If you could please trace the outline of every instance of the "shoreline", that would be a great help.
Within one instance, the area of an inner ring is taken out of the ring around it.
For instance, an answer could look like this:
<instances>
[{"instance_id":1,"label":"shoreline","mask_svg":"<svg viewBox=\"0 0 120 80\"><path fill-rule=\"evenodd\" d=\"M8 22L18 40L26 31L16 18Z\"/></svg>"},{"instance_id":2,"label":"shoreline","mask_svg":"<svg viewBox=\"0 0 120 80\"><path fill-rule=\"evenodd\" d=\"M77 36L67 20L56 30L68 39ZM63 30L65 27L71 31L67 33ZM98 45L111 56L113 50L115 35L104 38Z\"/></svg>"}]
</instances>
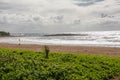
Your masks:
<instances>
[{"instance_id":1,"label":"shoreline","mask_svg":"<svg viewBox=\"0 0 120 80\"><path fill-rule=\"evenodd\" d=\"M41 39L36 39L39 37L0 37L0 43L11 44L20 44L18 43L25 45L23 44L34 45L52 45L67 46L75 46L90 47L105 47L116 48L120 48L120 44L116 43L112 44L114 43L106 43L102 42L104 43L89 42L90 41L86 42L88 41L84 42L85 41L81 42L78 42L80 41L76 42L70 41L69 40L65 42L63 39L63 41L57 40L53 41L55 40L48 40L50 39L45 40Z\"/></svg>"},{"instance_id":2,"label":"shoreline","mask_svg":"<svg viewBox=\"0 0 120 80\"><path fill-rule=\"evenodd\" d=\"M78 53L83 54L97 54L102 55L115 56L120 57L120 48L114 47L103 47L99 46L101 47L95 46L81 46L75 45L77 46L73 45L74 46L70 45L72 46L66 45L46 45L47 46L48 46L51 52L59 52L72 53L76 53L80 54ZM38 51L43 51L45 45L42 45L44 44L39 45L41 44L36 45L38 44L22 44L20 45L16 44L4 43L0 43L0 48L6 48L21 49L29 50Z\"/></svg>"}]
</instances>

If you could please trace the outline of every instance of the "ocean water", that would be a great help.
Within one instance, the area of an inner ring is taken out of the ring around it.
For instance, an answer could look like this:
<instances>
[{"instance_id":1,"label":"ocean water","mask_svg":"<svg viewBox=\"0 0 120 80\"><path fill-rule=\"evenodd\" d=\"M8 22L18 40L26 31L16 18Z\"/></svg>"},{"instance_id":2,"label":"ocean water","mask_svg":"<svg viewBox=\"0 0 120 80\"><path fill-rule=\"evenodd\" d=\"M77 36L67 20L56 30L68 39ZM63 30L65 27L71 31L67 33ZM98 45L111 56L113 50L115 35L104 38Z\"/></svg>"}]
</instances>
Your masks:
<instances>
[{"instance_id":1,"label":"ocean water","mask_svg":"<svg viewBox=\"0 0 120 80\"><path fill-rule=\"evenodd\" d=\"M97 46L112 47L120 47L120 31L93 31L89 32L72 32L62 33L48 34L32 33L23 33L25 34L16 33L18 34L14 33L11 35L16 36L18 37L10 37L0 38L0 43L9 43L20 44L18 43L25 44L35 44L50 45L70 45L85 46Z\"/></svg>"}]
</instances>

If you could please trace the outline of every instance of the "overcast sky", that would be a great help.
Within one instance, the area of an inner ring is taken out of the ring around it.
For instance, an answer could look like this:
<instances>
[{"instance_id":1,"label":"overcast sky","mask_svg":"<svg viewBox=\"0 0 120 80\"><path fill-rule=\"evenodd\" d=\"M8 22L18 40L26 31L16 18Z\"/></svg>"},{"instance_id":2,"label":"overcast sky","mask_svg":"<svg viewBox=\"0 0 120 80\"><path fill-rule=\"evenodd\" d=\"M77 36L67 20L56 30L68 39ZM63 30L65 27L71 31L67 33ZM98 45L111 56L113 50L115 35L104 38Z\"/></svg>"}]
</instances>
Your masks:
<instances>
[{"instance_id":1,"label":"overcast sky","mask_svg":"<svg viewBox=\"0 0 120 80\"><path fill-rule=\"evenodd\" d=\"M70 32L92 30L120 30L120 0L0 0L0 31L19 32L38 32L42 33L49 32Z\"/></svg>"}]
</instances>

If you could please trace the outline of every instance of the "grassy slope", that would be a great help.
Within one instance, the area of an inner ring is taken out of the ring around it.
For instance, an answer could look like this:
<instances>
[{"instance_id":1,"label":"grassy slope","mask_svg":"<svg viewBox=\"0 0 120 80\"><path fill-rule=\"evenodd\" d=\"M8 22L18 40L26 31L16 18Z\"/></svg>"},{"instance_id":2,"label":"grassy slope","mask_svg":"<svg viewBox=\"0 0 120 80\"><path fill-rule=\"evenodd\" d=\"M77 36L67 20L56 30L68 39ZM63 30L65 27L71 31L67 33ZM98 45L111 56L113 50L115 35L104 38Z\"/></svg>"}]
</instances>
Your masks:
<instances>
[{"instance_id":1,"label":"grassy slope","mask_svg":"<svg viewBox=\"0 0 120 80\"><path fill-rule=\"evenodd\" d=\"M50 53L49 58L50 59L45 59L44 56L45 56L44 54L40 52L36 52L20 50L4 49L0 49L0 79L3 80L108 80L120 74L120 58L111 57L103 56L92 55L74 54L68 54L54 53Z\"/></svg>"}]
</instances>

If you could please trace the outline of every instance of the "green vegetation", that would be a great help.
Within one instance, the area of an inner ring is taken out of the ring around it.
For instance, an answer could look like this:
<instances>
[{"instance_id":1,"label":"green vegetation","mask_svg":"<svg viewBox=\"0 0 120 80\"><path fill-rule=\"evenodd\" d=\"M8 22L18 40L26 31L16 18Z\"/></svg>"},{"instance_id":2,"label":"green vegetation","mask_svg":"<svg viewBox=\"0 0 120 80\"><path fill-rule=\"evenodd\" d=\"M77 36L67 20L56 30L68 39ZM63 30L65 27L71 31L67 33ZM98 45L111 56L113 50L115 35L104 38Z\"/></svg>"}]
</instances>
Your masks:
<instances>
[{"instance_id":1,"label":"green vegetation","mask_svg":"<svg viewBox=\"0 0 120 80\"><path fill-rule=\"evenodd\" d=\"M120 74L120 58L115 57L111 57L98 55L94 55L76 54L69 54L55 53L51 53L49 54L49 58L45 58L45 54L41 52L28 51L24 50L3 49L0 49L0 79L3 80L108 80Z\"/></svg>"},{"instance_id":2,"label":"green vegetation","mask_svg":"<svg viewBox=\"0 0 120 80\"><path fill-rule=\"evenodd\" d=\"M0 37L10 36L10 33L2 31L0 31Z\"/></svg>"}]
</instances>

